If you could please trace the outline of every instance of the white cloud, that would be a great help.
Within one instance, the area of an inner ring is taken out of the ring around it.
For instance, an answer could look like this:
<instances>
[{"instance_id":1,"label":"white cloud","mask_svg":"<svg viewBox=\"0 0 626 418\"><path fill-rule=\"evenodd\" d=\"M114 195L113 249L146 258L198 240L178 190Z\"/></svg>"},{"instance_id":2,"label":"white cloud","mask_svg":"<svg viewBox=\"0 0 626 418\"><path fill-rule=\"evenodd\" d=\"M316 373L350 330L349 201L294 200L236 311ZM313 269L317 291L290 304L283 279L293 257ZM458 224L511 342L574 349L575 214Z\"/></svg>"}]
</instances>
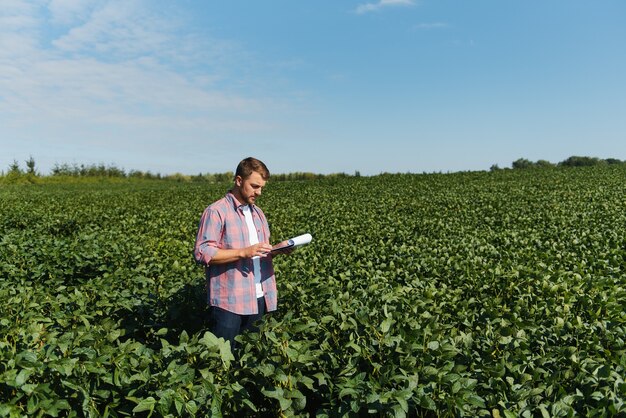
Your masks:
<instances>
[{"instance_id":1,"label":"white cloud","mask_svg":"<svg viewBox=\"0 0 626 418\"><path fill-rule=\"evenodd\" d=\"M51 10L50 19L56 22L72 20L74 24L54 29L60 33L56 38L45 39L40 35L51 24L43 7L26 7L20 1L4 0L14 7L3 7L0 16L0 109L14 114L20 110L27 112L26 103L43 111L71 117L91 112L100 116L108 105L108 112L126 114L134 109L151 107L159 112L181 113L185 110L199 112L218 109L237 112L261 108L254 99L211 89L217 79L216 63L234 50L233 43L202 39L189 33L180 35L175 24L153 13L138 1L91 1L91 10L85 14L86 7L73 0L52 0L48 6ZM184 70L195 65L194 73Z\"/></svg>"},{"instance_id":2,"label":"white cloud","mask_svg":"<svg viewBox=\"0 0 626 418\"><path fill-rule=\"evenodd\" d=\"M238 60L246 56L233 42L207 38L188 29L175 17L152 9L152 2L108 0L87 0L83 3L71 0L56 0L31 3L3 0L0 16L0 148L11 149L10 145L19 141L25 149L38 150L45 145L47 152L75 153L72 157L84 161L84 154L108 151L123 156L131 150L151 149L156 142L185 144L188 149L206 146L218 139L223 143L225 137L267 132L274 128L271 115L287 108L271 100L233 91L231 82L246 63ZM249 80L236 78L239 91ZM71 161L70 157L59 156L60 161Z\"/></svg>"},{"instance_id":3,"label":"white cloud","mask_svg":"<svg viewBox=\"0 0 626 418\"><path fill-rule=\"evenodd\" d=\"M70 24L86 19L89 13L94 6L96 2L95 0L50 0L48 7L50 13L52 17L52 22L56 24Z\"/></svg>"},{"instance_id":4,"label":"white cloud","mask_svg":"<svg viewBox=\"0 0 626 418\"><path fill-rule=\"evenodd\" d=\"M38 21L35 15L37 9L33 6L19 1L5 0L0 8L0 55L5 54L9 51L19 50L19 48L12 48L11 45L16 39L28 39L32 38L34 32L38 26ZM9 36L12 39L8 40Z\"/></svg>"},{"instance_id":5,"label":"white cloud","mask_svg":"<svg viewBox=\"0 0 626 418\"><path fill-rule=\"evenodd\" d=\"M354 11L358 14L362 14L370 12L374 12L386 7L393 6L411 6L415 4L415 0L380 0L376 3L367 3L359 5Z\"/></svg>"},{"instance_id":6,"label":"white cloud","mask_svg":"<svg viewBox=\"0 0 626 418\"><path fill-rule=\"evenodd\" d=\"M82 52L90 50L115 56L130 56L145 53L157 53L172 38L173 26L166 19L158 17L142 7L139 3L130 1L110 1L93 10L87 19L72 28L65 34L54 41L54 45L61 50L67 52Z\"/></svg>"}]
</instances>

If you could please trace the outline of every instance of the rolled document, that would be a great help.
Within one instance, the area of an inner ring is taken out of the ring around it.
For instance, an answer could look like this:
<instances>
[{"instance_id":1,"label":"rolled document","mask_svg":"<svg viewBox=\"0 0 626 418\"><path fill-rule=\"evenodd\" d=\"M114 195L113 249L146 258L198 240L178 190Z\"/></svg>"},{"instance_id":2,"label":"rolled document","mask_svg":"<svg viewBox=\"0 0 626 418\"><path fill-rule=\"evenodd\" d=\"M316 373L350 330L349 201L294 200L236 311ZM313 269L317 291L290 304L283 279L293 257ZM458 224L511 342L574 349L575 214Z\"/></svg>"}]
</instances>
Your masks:
<instances>
[{"instance_id":1,"label":"rolled document","mask_svg":"<svg viewBox=\"0 0 626 418\"><path fill-rule=\"evenodd\" d=\"M271 252L275 252L286 249L303 245L311 243L312 238L312 234L307 233L292 238L286 241L286 244L272 249Z\"/></svg>"},{"instance_id":2,"label":"rolled document","mask_svg":"<svg viewBox=\"0 0 626 418\"><path fill-rule=\"evenodd\" d=\"M298 246L306 244L308 244L311 242L312 238L311 234L307 233L293 238L289 240L289 245L292 246Z\"/></svg>"}]
</instances>

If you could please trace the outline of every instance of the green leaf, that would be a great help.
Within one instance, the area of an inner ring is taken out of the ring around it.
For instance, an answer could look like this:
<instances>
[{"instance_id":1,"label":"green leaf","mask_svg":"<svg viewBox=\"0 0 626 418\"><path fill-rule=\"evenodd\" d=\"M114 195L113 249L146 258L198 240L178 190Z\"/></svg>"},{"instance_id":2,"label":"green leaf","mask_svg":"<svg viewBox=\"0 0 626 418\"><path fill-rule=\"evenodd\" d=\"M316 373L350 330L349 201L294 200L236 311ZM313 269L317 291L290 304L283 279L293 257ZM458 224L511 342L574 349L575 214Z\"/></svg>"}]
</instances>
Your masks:
<instances>
[{"instance_id":1,"label":"green leaf","mask_svg":"<svg viewBox=\"0 0 626 418\"><path fill-rule=\"evenodd\" d=\"M428 348L431 350L438 350L440 346L439 342L437 341L430 341L428 344Z\"/></svg>"},{"instance_id":2,"label":"green leaf","mask_svg":"<svg viewBox=\"0 0 626 418\"><path fill-rule=\"evenodd\" d=\"M15 385L16 387L20 387L24 385L28 380L32 374L33 372L29 370L25 369L21 369L15 378Z\"/></svg>"},{"instance_id":3,"label":"green leaf","mask_svg":"<svg viewBox=\"0 0 626 418\"><path fill-rule=\"evenodd\" d=\"M485 402L483 398L477 395L469 395L469 396L465 398L471 405L481 408L485 408Z\"/></svg>"},{"instance_id":4,"label":"green leaf","mask_svg":"<svg viewBox=\"0 0 626 418\"><path fill-rule=\"evenodd\" d=\"M222 409L222 403L220 398L214 395L211 401L211 416L217 418L221 418L222 416L222 412L221 407Z\"/></svg>"},{"instance_id":5,"label":"green leaf","mask_svg":"<svg viewBox=\"0 0 626 418\"><path fill-rule=\"evenodd\" d=\"M391 326L395 321L394 322L393 318L389 317L384 320L381 325L381 331L384 333L388 333Z\"/></svg>"},{"instance_id":6,"label":"green leaf","mask_svg":"<svg viewBox=\"0 0 626 418\"><path fill-rule=\"evenodd\" d=\"M505 409L503 412L506 418L517 418L519 415L511 411Z\"/></svg>"},{"instance_id":7,"label":"green leaf","mask_svg":"<svg viewBox=\"0 0 626 418\"><path fill-rule=\"evenodd\" d=\"M150 415L154 409L156 402L155 398L150 396L144 399L139 400L139 403L134 407L132 411L134 413L150 411Z\"/></svg>"},{"instance_id":8,"label":"green leaf","mask_svg":"<svg viewBox=\"0 0 626 418\"><path fill-rule=\"evenodd\" d=\"M358 394L358 391L353 388L349 387L342 389L339 394L339 398L341 398L349 396L354 396Z\"/></svg>"},{"instance_id":9,"label":"green leaf","mask_svg":"<svg viewBox=\"0 0 626 418\"><path fill-rule=\"evenodd\" d=\"M419 405L425 409L434 411L437 410L436 404L435 404L434 400L427 395L423 395L419 397Z\"/></svg>"},{"instance_id":10,"label":"green leaf","mask_svg":"<svg viewBox=\"0 0 626 418\"><path fill-rule=\"evenodd\" d=\"M190 400L186 402L185 407L186 411L193 416L194 415L196 414L198 410L198 406L194 400Z\"/></svg>"},{"instance_id":11,"label":"green leaf","mask_svg":"<svg viewBox=\"0 0 626 418\"><path fill-rule=\"evenodd\" d=\"M280 407L282 411L286 411L290 408L292 404L292 400L290 399L281 398L279 401Z\"/></svg>"},{"instance_id":12,"label":"green leaf","mask_svg":"<svg viewBox=\"0 0 626 418\"><path fill-rule=\"evenodd\" d=\"M408 413L408 402L402 397L397 397L395 398L404 413Z\"/></svg>"}]
</instances>

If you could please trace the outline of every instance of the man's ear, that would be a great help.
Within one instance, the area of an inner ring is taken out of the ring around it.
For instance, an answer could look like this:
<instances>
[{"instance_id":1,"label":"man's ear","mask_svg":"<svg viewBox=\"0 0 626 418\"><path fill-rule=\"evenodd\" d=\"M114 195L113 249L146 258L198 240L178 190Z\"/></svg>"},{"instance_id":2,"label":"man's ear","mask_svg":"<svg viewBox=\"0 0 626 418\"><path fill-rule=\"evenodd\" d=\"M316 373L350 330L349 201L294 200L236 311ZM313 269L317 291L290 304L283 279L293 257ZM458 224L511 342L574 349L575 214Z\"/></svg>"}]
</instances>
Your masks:
<instances>
[{"instance_id":1,"label":"man's ear","mask_svg":"<svg viewBox=\"0 0 626 418\"><path fill-rule=\"evenodd\" d=\"M236 186L241 187L243 182L243 180L241 176L236 176L235 178L235 182Z\"/></svg>"}]
</instances>

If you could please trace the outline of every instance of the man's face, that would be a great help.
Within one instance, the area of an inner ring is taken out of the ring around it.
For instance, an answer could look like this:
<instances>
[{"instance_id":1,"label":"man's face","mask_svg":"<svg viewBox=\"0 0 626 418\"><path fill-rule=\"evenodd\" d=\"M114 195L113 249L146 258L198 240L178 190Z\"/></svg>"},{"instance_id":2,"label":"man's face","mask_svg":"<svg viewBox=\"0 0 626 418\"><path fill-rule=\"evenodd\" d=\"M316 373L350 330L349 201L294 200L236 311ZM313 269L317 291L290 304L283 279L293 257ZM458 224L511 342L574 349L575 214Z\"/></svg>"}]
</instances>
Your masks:
<instances>
[{"instance_id":1,"label":"man's face","mask_svg":"<svg viewBox=\"0 0 626 418\"><path fill-rule=\"evenodd\" d=\"M245 204L255 204L257 197L261 195L263 187L265 186L266 182L260 174L256 172L253 172L247 179L243 179L239 176L236 177L235 182L235 194L240 203Z\"/></svg>"}]
</instances>

